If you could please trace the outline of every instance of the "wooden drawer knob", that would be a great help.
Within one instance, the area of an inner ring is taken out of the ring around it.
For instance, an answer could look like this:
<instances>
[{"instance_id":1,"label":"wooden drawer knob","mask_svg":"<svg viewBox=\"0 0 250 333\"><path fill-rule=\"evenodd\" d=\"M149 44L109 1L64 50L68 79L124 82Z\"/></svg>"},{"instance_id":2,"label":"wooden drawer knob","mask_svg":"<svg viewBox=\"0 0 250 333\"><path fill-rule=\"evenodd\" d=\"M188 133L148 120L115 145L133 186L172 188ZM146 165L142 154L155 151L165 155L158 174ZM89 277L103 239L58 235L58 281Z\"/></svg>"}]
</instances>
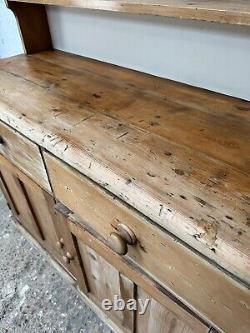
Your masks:
<instances>
[{"instance_id":1,"label":"wooden drawer knob","mask_svg":"<svg viewBox=\"0 0 250 333\"><path fill-rule=\"evenodd\" d=\"M68 264L70 263L70 259L66 256L63 256L62 258L65 263Z\"/></svg>"},{"instance_id":2,"label":"wooden drawer knob","mask_svg":"<svg viewBox=\"0 0 250 333\"><path fill-rule=\"evenodd\" d=\"M67 254L62 257L63 261L67 264L71 264L69 263L74 259L71 253L67 251L66 253Z\"/></svg>"},{"instance_id":3,"label":"wooden drawer knob","mask_svg":"<svg viewBox=\"0 0 250 333\"><path fill-rule=\"evenodd\" d=\"M112 250L116 253L120 255L125 255L128 251L128 245L134 245L136 242L136 237L132 230L130 228L123 224L118 224L117 227L117 232L112 232L108 238L108 242Z\"/></svg>"},{"instance_id":4,"label":"wooden drawer knob","mask_svg":"<svg viewBox=\"0 0 250 333\"><path fill-rule=\"evenodd\" d=\"M60 239L56 242L57 247L62 249L64 246L64 241L62 238Z\"/></svg>"},{"instance_id":5,"label":"wooden drawer knob","mask_svg":"<svg viewBox=\"0 0 250 333\"><path fill-rule=\"evenodd\" d=\"M127 243L122 237L122 236L115 232L114 232L110 234L110 236L108 240L109 245L114 252L120 255L124 255L128 252L128 248Z\"/></svg>"},{"instance_id":6,"label":"wooden drawer knob","mask_svg":"<svg viewBox=\"0 0 250 333\"><path fill-rule=\"evenodd\" d=\"M66 253L66 257L70 260L73 260L73 257L71 253L67 251Z\"/></svg>"}]
</instances>

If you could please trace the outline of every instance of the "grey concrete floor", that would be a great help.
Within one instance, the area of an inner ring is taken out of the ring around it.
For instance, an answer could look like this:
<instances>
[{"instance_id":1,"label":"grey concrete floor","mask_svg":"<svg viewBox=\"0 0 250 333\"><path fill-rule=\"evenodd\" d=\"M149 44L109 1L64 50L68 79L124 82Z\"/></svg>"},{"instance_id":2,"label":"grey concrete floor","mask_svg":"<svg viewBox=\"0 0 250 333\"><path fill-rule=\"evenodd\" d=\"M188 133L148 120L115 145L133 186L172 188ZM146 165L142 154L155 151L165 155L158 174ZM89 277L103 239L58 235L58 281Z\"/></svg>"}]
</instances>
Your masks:
<instances>
[{"instance_id":1,"label":"grey concrete floor","mask_svg":"<svg viewBox=\"0 0 250 333\"><path fill-rule=\"evenodd\" d=\"M74 333L86 332L95 333L111 333L111 330L102 322L99 319L82 300L78 295L76 291L63 280L58 273L38 250L27 241L20 233L11 222L11 216L1 193L0 194L0 290L0 333L48 333L53 332L57 333L61 332Z\"/></svg>"}]
</instances>

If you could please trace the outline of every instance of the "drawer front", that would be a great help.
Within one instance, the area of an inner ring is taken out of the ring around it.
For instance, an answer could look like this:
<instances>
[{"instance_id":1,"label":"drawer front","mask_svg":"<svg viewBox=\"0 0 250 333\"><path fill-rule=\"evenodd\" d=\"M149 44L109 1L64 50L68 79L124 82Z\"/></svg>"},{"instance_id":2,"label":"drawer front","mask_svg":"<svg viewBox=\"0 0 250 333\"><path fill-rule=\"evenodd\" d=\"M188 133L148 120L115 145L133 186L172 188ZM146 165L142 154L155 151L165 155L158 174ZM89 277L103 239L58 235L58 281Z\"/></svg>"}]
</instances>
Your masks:
<instances>
[{"instance_id":1,"label":"drawer front","mask_svg":"<svg viewBox=\"0 0 250 333\"><path fill-rule=\"evenodd\" d=\"M143 218L138 214L123 204L119 200L91 182L77 172L50 155L45 153L45 159L55 195L59 200L82 218L92 228L105 239L109 239L111 233L116 232L118 223L123 223L133 231L137 239L136 245L130 246L126 258L130 259L162 285L168 289L187 305L194 310L210 323L222 331L229 333L249 333L250 321L250 293L248 289L194 253L158 227Z\"/></svg>"},{"instance_id":2,"label":"drawer front","mask_svg":"<svg viewBox=\"0 0 250 333\"><path fill-rule=\"evenodd\" d=\"M41 155L38 146L30 141L26 138L16 132L1 122L0 123L0 153L10 161L38 184L46 190L50 192L51 191L47 175Z\"/></svg>"}]
</instances>

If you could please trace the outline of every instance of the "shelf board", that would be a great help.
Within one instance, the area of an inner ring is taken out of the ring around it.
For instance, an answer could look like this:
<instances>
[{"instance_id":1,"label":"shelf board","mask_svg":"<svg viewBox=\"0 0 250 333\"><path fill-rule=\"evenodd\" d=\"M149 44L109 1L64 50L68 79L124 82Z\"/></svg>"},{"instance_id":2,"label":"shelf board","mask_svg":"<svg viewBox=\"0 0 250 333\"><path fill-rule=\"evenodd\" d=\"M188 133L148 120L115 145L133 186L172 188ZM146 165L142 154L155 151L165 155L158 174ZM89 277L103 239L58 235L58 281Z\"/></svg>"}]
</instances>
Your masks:
<instances>
[{"instance_id":1,"label":"shelf board","mask_svg":"<svg viewBox=\"0 0 250 333\"><path fill-rule=\"evenodd\" d=\"M151 0L100 0L18 0L15 2L21 2L52 5L68 7L73 7L90 9L129 13L162 16L183 19L199 20L203 21L224 23L242 25L250 25L250 0L227 0L216 1L210 0L204 1L173 0L159 0L155 1Z\"/></svg>"}]
</instances>

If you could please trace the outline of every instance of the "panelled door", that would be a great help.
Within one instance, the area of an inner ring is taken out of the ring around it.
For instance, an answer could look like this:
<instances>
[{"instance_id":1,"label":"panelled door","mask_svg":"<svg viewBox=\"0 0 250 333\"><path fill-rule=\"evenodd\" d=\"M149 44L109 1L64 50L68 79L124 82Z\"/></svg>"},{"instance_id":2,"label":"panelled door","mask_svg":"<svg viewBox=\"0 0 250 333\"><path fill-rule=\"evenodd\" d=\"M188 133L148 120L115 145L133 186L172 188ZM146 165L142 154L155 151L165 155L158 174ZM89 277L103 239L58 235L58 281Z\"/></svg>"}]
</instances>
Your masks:
<instances>
[{"instance_id":1,"label":"panelled door","mask_svg":"<svg viewBox=\"0 0 250 333\"><path fill-rule=\"evenodd\" d=\"M53 252L54 244L56 244L56 234L53 225L50 209L54 205L53 198L14 166L7 160L0 155L0 179L2 191L3 191L14 216L31 235L42 245Z\"/></svg>"},{"instance_id":2,"label":"panelled door","mask_svg":"<svg viewBox=\"0 0 250 333\"><path fill-rule=\"evenodd\" d=\"M105 311L102 305L105 300L111 301L114 305L114 296L117 300L120 299L126 303L129 300L134 298L135 287L133 282L124 275L119 272L115 267L110 264L91 248L87 246L82 242L78 240L78 245L83 262L86 274L89 290L89 297L101 308ZM131 311L124 308L121 312L118 308L116 309L112 306L110 310L106 310L108 315L118 326L123 328L127 332L133 332L135 311L131 310Z\"/></svg>"},{"instance_id":3,"label":"panelled door","mask_svg":"<svg viewBox=\"0 0 250 333\"><path fill-rule=\"evenodd\" d=\"M0 186L12 211L14 217L32 237L56 259L71 275L82 290L86 290L84 274L81 263L79 259L77 249L74 243L74 239L69 230L65 224L65 218L62 219L62 215L55 212L55 201L52 196L24 174L7 160L0 155Z\"/></svg>"}]
</instances>

